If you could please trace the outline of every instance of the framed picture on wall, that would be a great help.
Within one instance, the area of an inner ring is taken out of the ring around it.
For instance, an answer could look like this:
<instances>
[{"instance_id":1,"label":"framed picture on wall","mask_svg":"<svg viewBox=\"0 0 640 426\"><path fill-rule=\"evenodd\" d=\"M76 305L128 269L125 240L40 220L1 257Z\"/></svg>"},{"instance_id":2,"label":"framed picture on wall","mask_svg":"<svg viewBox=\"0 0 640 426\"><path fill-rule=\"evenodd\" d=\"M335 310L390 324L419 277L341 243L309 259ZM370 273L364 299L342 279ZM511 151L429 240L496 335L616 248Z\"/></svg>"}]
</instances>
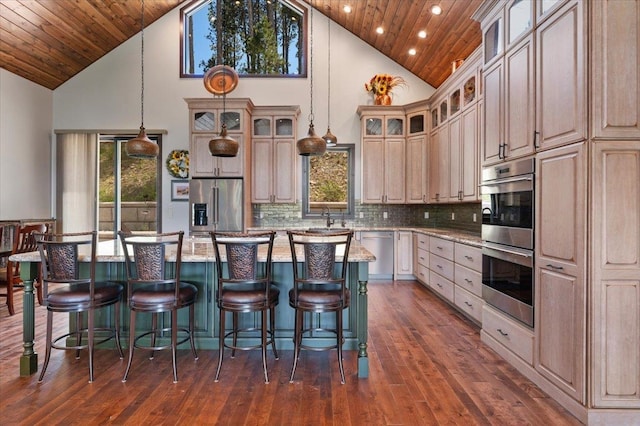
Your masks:
<instances>
[{"instance_id":1,"label":"framed picture on wall","mask_svg":"<svg viewBox=\"0 0 640 426\"><path fill-rule=\"evenodd\" d=\"M171 180L171 201L189 201L189 180Z\"/></svg>"}]
</instances>

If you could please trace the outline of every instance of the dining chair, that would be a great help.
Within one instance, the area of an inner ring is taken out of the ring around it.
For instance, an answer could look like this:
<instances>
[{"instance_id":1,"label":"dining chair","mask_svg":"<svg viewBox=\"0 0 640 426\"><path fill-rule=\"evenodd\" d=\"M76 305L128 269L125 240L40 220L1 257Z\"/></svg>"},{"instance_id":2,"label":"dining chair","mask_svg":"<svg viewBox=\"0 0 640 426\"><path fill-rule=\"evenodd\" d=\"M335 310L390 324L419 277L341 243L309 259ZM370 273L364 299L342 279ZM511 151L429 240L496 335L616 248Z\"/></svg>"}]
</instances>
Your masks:
<instances>
[{"instance_id":1,"label":"dining chair","mask_svg":"<svg viewBox=\"0 0 640 426\"><path fill-rule=\"evenodd\" d=\"M269 383L267 367L267 346L271 344L275 359L279 359L276 347L274 332L275 328L275 308L278 303L280 291L272 282L272 255L275 231L254 233L232 233L210 232L215 252L217 277L216 300L219 311L219 358L215 379L218 383L225 347L232 350L230 357L234 358L236 350L248 350L260 348L262 352L263 371L265 383ZM250 337L251 333L260 330L260 343L255 345L240 345L238 341L240 335ZM240 325L239 313L260 313L260 328L255 327L257 320L254 315L246 322L246 326ZM232 326L230 331L226 330L226 312L232 313ZM231 336L231 342L227 341Z\"/></svg>"},{"instance_id":2,"label":"dining chair","mask_svg":"<svg viewBox=\"0 0 640 426\"><path fill-rule=\"evenodd\" d=\"M346 278L348 263L348 257L353 231L340 231L331 232L322 230L322 232L288 231L288 236L292 258L293 272L293 285L289 292L289 305L295 310L294 329L294 353L290 381L293 381L301 349L316 351L336 349L337 352L341 383L345 383L342 346L344 342L343 333L343 311L350 306L350 290L347 285ZM307 345L303 343L304 337L322 332L335 333L336 341L335 345L323 346ZM335 327L328 321L320 321L320 314L335 313ZM305 325L305 313L307 319L310 323Z\"/></svg>"},{"instance_id":3,"label":"dining chair","mask_svg":"<svg viewBox=\"0 0 640 426\"><path fill-rule=\"evenodd\" d=\"M155 351L172 349L173 384L178 382L177 363L177 346L189 340L194 359L198 359L194 341L194 308L198 293L198 288L192 284L181 281L182 246L184 231L168 233L140 234L118 231L124 253L127 282L127 299L130 311L129 346L129 356L127 365L122 381L126 383L131 367L135 348L151 351L150 359L154 359ZM138 313L151 313L151 327L136 336L136 318ZM183 308L188 308L189 312L188 327L178 327L178 311ZM170 313L170 324L159 323L158 314ZM178 333L183 333L182 339L178 340ZM169 336L168 344L165 339L168 332Z\"/></svg>"},{"instance_id":4,"label":"dining chair","mask_svg":"<svg viewBox=\"0 0 640 426\"><path fill-rule=\"evenodd\" d=\"M20 263L7 259L6 268L0 269L0 285L5 286L7 291L0 294L6 298L8 310L10 315L14 315L15 311L14 297L14 293L22 289L22 281L20 277ZM21 253L33 252L38 250L33 233L44 233L47 227L43 224L31 224L29 225L16 225L14 234L11 255ZM38 299L42 305L42 290L39 284L37 287L38 295Z\"/></svg>"},{"instance_id":5,"label":"dining chair","mask_svg":"<svg viewBox=\"0 0 640 426\"><path fill-rule=\"evenodd\" d=\"M45 359L39 379L42 383L49 362L52 349L75 350L78 359L81 350L88 349L89 367L89 383L94 381L94 369L93 362L95 345L114 339L120 358L123 358L119 330L120 306L123 289L121 284L109 282L96 282L96 259L97 231L87 232L55 234L33 233L42 262L42 279L43 301L47 309L46 342ZM68 331L53 338L53 313L75 314L75 321L70 323ZM95 311L109 306L114 306L114 327L95 327ZM88 317L85 327L82 314L86 312ZM88 335L86 343L82 343L84 334ZM95 332L104 333L97 336Z\"/></svg>"}]
</instances>

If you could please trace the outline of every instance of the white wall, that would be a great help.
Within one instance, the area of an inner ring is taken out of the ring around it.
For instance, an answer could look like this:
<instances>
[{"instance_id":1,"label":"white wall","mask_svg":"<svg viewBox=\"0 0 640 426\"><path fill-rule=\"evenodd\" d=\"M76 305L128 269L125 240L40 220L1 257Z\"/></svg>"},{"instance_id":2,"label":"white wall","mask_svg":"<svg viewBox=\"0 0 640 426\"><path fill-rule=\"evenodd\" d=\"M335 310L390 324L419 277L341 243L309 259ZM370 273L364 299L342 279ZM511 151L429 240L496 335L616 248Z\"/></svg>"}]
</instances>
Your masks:
<instances>
[{"instance_id":1,"label":"white wall","mask_svg":"<svg viewBox=\"0 0 640 426\"><path fill-rule=\"evenodd\" d=\"M54 91L54 129L131 129L134 133L140 125L140 34L120 46L77 75ZM189 149L188 110L183 98L212 97L205 89L201 79L179 79L179 47L180 19L178 7L145 29L145 63L144 124L147 129L166 129L168 133L163 140L162 162L172 149ZM376 72L402 76L408 83L408 87L395 89L394 104L404 104L427 98L434 92L433 88L338 25L331 24L331 129L341 143L360 143L360 125L356 110L358 105L372 103L372 96L364 90L364 85ZM296 78L280 79L248 78L242 77L231 97L248 97L257 105L300 105L301 109L298 132L299 137L306 134L308 128L310 79ZM314 15L313 50L314 122L318 134L325 134L327 123L327 18L316 11ZM170 176L165 169L163 177L163 203L165 207L163 230L168 231L186 228L188 214L188 203L171 203L170 198ZM356 199L360 196L359 163L356 172Z\"/></svg>"},{"instance_id":2,"label":"white wall","mask_svg":"<svg viewBox=\"0 0 640 426\"><path fill-rule=\"evenodd\" d=\"M11 220L23 218L49 218L53 216L51 212L51 133L53 126L53 95L52 91L0 68L0 220Z\"/></svg>"}]
</instances>

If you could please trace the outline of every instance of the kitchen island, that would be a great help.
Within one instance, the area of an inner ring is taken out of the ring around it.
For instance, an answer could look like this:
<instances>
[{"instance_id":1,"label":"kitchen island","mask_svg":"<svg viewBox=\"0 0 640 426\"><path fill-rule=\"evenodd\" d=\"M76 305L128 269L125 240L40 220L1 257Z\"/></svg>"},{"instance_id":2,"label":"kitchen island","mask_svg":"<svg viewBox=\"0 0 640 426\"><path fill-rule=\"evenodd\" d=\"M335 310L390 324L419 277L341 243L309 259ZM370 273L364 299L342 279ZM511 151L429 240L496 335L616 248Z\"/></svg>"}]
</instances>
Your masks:
<instances>
[{"instance_id":1,"label":"kitchen island","mask_svg":"<svg viewBox=\"0 0 640 426\"><path fill-rule=\"evenodd\" d=\"M214 248L209 238L185 238L183 243L181 280L194 284L199 289L195 312L196 348L205 350L218 348L218 309L215 302L214 292L216 285ZM343 312L343 324L345 341L344 350L358 350L358 378L368 378L367 334L367 297L368 263L375 260L375 256L353 239L349 252L349 269L347 273L347 284L351 292L351 306ZM287 237L279 236L275 239L272 257L272 280L280 290L280 300L276 310L276 323L275 336L278 349L293 350L294 310L288 305L288 293L293 281L292 259ZM23 334L24 348L20 363L20 376L29 376L37 371L38 356L34 349L35 311L33 279L37 276L40 258L37 252L12 255L11 260L21 262L21 276L24 282L23 313ZM98 281L105 280L126 282L126 273L124 267L124 257L119 240L110 240L98 243L96 273ZM315 346L326 346L335 343L335 334L314 332L308 344ZM114 322L113 309L102 309L96 312L96 327L108 326ZM125 302L122 311L122 344L126 343L129 330L129 313ZM260 316L247 314L241 319L248 324L255 324ZM188 312L179 312L178 321L180 326L188 324ZM249 335L243 343L254 344L260 340L257 331L255 336ZM324 325L331 329L333 315L322 319ZM149 326L150 318L137 322L141 329ZM167 253L167 262L175 261L175 253ZM159 320L169 322L169 315Z\"/></svg>"}]
</instances>

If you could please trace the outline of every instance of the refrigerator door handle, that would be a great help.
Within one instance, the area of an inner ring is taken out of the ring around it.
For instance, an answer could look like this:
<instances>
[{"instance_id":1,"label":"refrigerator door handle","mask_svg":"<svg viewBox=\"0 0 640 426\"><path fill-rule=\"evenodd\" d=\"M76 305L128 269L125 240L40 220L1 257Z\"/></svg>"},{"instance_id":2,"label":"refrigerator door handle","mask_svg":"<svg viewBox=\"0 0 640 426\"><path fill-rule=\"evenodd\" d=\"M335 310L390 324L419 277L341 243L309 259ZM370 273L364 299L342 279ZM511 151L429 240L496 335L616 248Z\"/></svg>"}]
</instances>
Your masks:
<instances>
[{"instance_id":1,"label":"refrigerator door handle","mask_svg":"<svg viewBox=\"0 0 640 426\"><path fill-rule=\"evenodd\" d=\"M217 225L219 221L219 188L215 187L213 189L212 187L213 195L213 207L214 221L214 225Z\"/></svg>"}]
</instances>

